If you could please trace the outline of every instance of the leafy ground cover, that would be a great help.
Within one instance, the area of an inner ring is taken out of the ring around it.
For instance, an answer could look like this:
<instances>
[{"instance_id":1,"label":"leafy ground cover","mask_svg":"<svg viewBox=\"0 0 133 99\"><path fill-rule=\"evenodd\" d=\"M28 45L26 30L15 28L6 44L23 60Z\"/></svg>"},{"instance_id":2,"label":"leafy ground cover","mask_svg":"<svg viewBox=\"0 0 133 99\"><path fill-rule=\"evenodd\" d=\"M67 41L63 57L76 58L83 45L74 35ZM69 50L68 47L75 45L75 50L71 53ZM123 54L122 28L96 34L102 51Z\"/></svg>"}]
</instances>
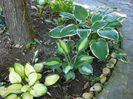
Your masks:
<instances>
[{"instance_id":1,"label":"leafy ground cover","mask_svg":"<svg viewBox=\"0 0 133 99\"><path fill-rule=\"evenodd\" d=\"M95 96L105 87L113 69L115 69L114 65L116 64L117 59L127 62L127 56L120 48L120 41L123 39L117 28L122 26L121 22L124 17L114 16L105 12L109 9L108 8L101 11L100 9L87 11L86 9L81 6L68 3L71 10L64 10L65 7L62 5L63 10L55 7L58 5L58 2L55 3L51 2L39 2L35 1L37 2L33 2L32 8L30 11L35 31L37 37L33 42L28 42L25 48L12 44L9 39L6 41L1 39L1 47L5 46L4 47L4 55L2 52L1 59L2 61L0 65L1 71L0 83L7 87L8 85L13 86L9 84L15 82L11 80L10 73L9 78L10 82L8 81L8 68L11 66L15 66L14 63L17 62L23 64L23 65L28 62L32 62L36 61L41 64L37 69L44 65L42 72L41 70L42 79L40 79L40 83L44 83L46 74L53 73L60 75L60 78L57 83L50 87L48 87L48 91L45 95L38 98L38 99L43 98L69 99L73 99L80 96L86 96L82 93L89 92L90 96ZM33 93L37 90L31 90L33 91L27 89L29 93L26 93L22 96L26 96L33 97L28 95L31 94L36 97ZM33 54L36 50L40 50L37 58L33 58L34 60L32 60ZM39 80L35 79L27 82L32 86ZM34 71L28 79L30 79L34 74L34 78L35 76L39 75ZM12 97L17 97L14 93ZM9 70L13 71L14 74L14 70Z\"/></svg>"}]
</instances>

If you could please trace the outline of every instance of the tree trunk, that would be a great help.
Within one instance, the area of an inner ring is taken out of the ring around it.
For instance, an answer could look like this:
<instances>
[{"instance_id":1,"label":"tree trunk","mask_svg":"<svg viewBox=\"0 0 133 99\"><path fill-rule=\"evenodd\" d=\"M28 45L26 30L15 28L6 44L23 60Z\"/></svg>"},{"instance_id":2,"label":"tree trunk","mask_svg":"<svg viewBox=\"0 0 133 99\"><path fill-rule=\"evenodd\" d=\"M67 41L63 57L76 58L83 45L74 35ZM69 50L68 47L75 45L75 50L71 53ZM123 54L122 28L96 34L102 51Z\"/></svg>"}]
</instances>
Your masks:
<instances>
[{"instance_id":1,"label":"tree trunk","mask_svg":"<svg viewBox=\"0 0 133 99\"><path fill-rule=\"evenodd\" d=\"M11 39L15 44L25 45L28 41L30 41L34 39L34 35L32 26L31 22L30 17L28 14L27 3L26 5L27 0L0 0L0 2L2 6L3 11L5 16L9 31Z\"/></svg>"}]
</instances>

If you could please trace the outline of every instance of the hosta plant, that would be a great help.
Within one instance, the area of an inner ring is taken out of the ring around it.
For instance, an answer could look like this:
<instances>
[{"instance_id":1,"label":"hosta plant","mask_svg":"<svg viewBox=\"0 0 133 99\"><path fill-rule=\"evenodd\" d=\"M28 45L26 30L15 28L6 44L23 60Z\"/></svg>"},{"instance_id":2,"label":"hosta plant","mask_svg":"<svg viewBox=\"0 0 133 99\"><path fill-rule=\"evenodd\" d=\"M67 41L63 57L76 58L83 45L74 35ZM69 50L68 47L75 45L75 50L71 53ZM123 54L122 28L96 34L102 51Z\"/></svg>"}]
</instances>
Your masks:
<instances>
[{"instance_id":1,"label":"hosta plant","mask_svg":"<svg viewBox=\"0 0 133 99\"><path fill-rule=\"evenodd\" d=\"M122 24L121 23L123 19L123 17L117 16L113 16L110 14L106 14L105 15L106 11L92 11L88 12L86 9L81 6L77 5L76 4L72 14L67 12L61 12L60 15L65 19L69 20L73 20L75 21L71 24L69 24L66 26L62 25L58 26L50 31L49 34L51 37L56 38L71 37L69 36L79 35L80 38L83 39L87 37L88 37L88 47L91 51L95 57L102 61L106 59L107 59L108 56L110 52L114 52L118 54L119 54L117 50L120 50L120 46L119 44L122 39L120 32L119 32L115 29L122 26ZM127 58L126 56L122 56L117 59L123 60L125 58ZM123 58L121 57L125 57Z\"/></svg>"},{"instance_id":2,"label":"hosta plant","mask_svg":"<svg viewBox=\"0 0 133 99\"><path fill-rule=\"evenodd\" d=\"M19 63L15 63L14 66L15 67L10 67L9 70L9 80L11 84L7 87L4 86L0 87L0 95L5 97L5 99L21 99L22 96L22 99L33 99L33 97L39 97L47 93L47 86L50 86L56 83L60 77L59 76L58 74L48 74L45 78L45 79L44 83L39 82L39 81L42 77L41 73L40 72L42 71L43 67L43 63L37 63L33 65L29 64L31 63L26 63L24 67L23 65ZM36 61L34 56L34 58L33 62L35 62Z\"/></svg>"},{"instance_id":3,"label":"hosta plant","mask_svg":"<svg viewBox=\"0 0 133 99\"><path fill-rule=\"evenodd\" d=\"M66 80L73 79L75 79L75 71L78 70L81 74L85 75L89 75L89 74L93 73L93 69L91 65L92 61L93 61L93 57L89 55L86 53L85 52L86 48L87 50L88 43L88 39L87 37L85 38L80 40L76 46L76 50L77 51L72 53L72 49L74 49L75 47L74 41L72 40L71 40L67 42L63 41L64 40L60 40L55 44L57 44L56 49L57 47L56 51L60 54L63 55L63 59L62 59L58 57L53 57L48 59L44 64L45 64L47 68L53 69L57 69L60 72L64 72L64 76Z\"/></svg>"}]
</instances>

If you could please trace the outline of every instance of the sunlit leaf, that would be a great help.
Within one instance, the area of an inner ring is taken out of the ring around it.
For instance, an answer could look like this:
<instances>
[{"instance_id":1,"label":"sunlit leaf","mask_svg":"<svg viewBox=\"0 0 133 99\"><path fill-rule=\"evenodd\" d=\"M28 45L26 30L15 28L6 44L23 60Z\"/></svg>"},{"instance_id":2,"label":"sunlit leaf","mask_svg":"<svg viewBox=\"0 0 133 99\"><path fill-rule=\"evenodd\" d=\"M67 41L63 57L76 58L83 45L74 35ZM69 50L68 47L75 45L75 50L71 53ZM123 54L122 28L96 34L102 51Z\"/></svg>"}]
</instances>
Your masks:
<instances>
[{"instance_id":1,"label":"sunlit leaf","mask_svg":"<svg viewBox=\"0 0 133 99\"><path fill-rule=\"evenodd\" d=\"M35 72L35 70L31 64L30 63L26 63L25 68L25 73L27 77L31 74L29 73Z\"/></svg>"},{"instance_id":2,"label":"sunlit leaf","mask_svg":"<svg viewBox=\"0 0 133 99\"><path fill-rule=\"evenodd\" d=\"M17 73L23 77L25 76L24 70L24 66L19 63L15 63L14 65L14 69Z\"/></svg>"}]
</instances>

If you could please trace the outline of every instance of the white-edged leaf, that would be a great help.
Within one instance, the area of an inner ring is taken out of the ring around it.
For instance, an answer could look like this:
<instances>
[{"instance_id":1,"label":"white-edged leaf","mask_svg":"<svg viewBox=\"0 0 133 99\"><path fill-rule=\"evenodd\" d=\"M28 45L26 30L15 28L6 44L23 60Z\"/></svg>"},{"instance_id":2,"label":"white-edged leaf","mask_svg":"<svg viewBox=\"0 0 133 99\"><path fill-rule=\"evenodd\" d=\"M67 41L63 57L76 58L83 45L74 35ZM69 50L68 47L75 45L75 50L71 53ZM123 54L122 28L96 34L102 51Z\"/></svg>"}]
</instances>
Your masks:
<instances>
[{"instance_id":1,"label":"white-edged leaf","mask_svg":"<svg viewBox=\"0 0 133 99\"><path fill-rule=\"evenodd\" d=\"M24 66L23 65L19 63L15 63L14 65L14 69L20 76L24 77L25 75L24 70Z\"/></svg>"},{"instance_id":2,"label":"white-edged leaf","mask_svg":"<svg viewBox=\"0 0 133 99\"><path fill-rule=\"evenodd\" d=\"M103 16L102 18L103 15L100 13L95 13L91 18L91 22L93 23L97 21L102 20Z\"/></svg>"},{"instance_id":3,"label":"white-edged leaf","mask_svg":"<svg viewBox=\"0 0 133 99\"><path fill-rule=\"evenodd\" d=\"M21 93L21 91L22 85L20 84L13 84L9 86L8 85L7 89L10 93L14 93L17 94Z\"/></svg>"},{"instance_id":4,"label":"white-edged leaf","mask_svg":"<svg viewBox=\"0 0 133 99\"><path fill-rule=\"evenodd\" d=\"M45 94L46 92L47 94L47 88L44 84L38 83L36 83L32 88L32 90L30 92L31 95L35 97L39 97Z\"/></svg>"},{"instance_id":5,"label":"white-edged leaf","mask_svg":"<svg viewBox=\"0 0 133 99\"><path fill-rule=\"evenodd\" d=\"M109 53L108 43L106 42L107 41L101 38L99 39L98 40L98 41L93 40L91 43L90 48L94 56L95 56L99 59L101 60L105 60L105 57L106 59Z\"/></svg>"},{"instance_id":6,"label":"white-edged leaf","mask_svg":"<svg viewBox=\"0 0 133 99\"><path fill-rule=\"evenodd\" d=\"M34 66L35 71L37 72L41 72L43 70L44 64L42 63L36 63Z\"/></svg>"},{"instance_id":7,"label":"white-edged leaf","mask_svg":"<svg viewBox=\"0 0 133 99\"><path fill-rule=\"evenodd\" d=\"M31 92L26 92L22 94L22 99L33 99L33 96L29 93Z\"/></svg>"},{"instance_id":8,"label":"white-edged leaf","mask_svg":"<svg viewBox=\"0 0 133 99\"><path fill-rule=\"evenodd\" d=\"M29 73L35 72L35 70L31 64L30 63L26 63L25 68L25 73L27 77L31 74Z\"/></svg>"},{"instance_id":9,"label":"white-edged leaf","mask_svg":"<svg viewBox=\"0 0 133 99\"><path fill-rule=\"evenodd\" d=\"M81 37L79 38L84 38L88 37L91 31L91 29L77 29L78 35Z\"/></svg>"},{"instance_id":10,"label":"white-edged leaf","mask_svg":"<svg viewBox=\"0 0 133 99\"><path fill-rule=\"evenodd\" d=\"M119 37L119 36L118 32L114 29L109 28L105 28L104 30L101 29L100 31L99 29L97 33L100 34L98 35L104 38L110 39L113 40L118 41Z\"/></svg>"},{"instance_id":11,"label":"white-edged leaf","mask_svg":"<svg viewBox=\"0 0 133 99\"><path fill-rule=\"evenodd\" d=\"M94 31L98 31L96 30L101 29L107 25L107 22L103 21L97 21L92 24L92 30Z\"/></svg>"},{"instance_id":12,"label":"white-edged leaf","mask_svg":"<svg viewBox=\"0 0 133 99\"><path fill-rule=\"evenodd\" d=\"M38 77L37 73L32 73L28 76L29 82L30 87L31 86L37 81L37 77Z\"/></svg>"},{"instance_id":13,"label":"white-edged leaf","mask_svg":"<svg viewBox=\"0 0 133 99\"><path fill-rule=\"evenodd\" d=\"M79 52L84 51L88 46L88 37L84 38L82 38L79 42L76 47L78 53Z\"/></svg>"},{"instance_id":14,"label":"white-edged leaf","mask_svg":"<svg viewBox=\"0 0 133 99\"><path fill-rule=\"evenodd\" d=\"M66 42L61 40L59 40L59 43L62 49L68 54L69 54L69 49Z\"/></svg>"},{"instance_id":15,"label":"white-edged leaf","mask_svg":"<svg viewBox=\"0 0 133 99\"><path fill-rule=\"evenodd\" d=\"M57 74L50 74L46 76L45 81L46 82L44 82L46 86L50 86L54 84L59 80L60 76Z\"/></svg>"},{"instance_id":16,"label":"white-edged leaf","mask_svg":"<svg viewBox=\"0 0 133 99\"><path fill-rule=\"evenodd\" d=\"M9 81L12 83L20 83L22 80L20 75L13 70L11 70L11 72L9 74Z\"/></svg>"},{"instance_id":17,"label":"white-edged leaf","mask_svg":"<svg viewBox=\"0 0 133 99\"><path fill-rule=\"evenodd\" d=\"M64 18L72 19L75 20L75 18L73 14L66 12L61 12L60 15L61 16Z\"/></svg>"},{"instance_id":18,"label":"white-edged leaf","mask_svg":"<svg viewBox=\"0 0 133 99\"><path fill-rule=\"evenodd\" d=\"M61 54L65 53L61 46L60 46L59 42L56 42L56 51L60 54Z\"/></svg>"},{"instance_id":19,"label":"white-edged leaf","mask_svg":"<svg viewBox=\"0 0 133 99\"><path fill-rule=\"evenodd\" d=\"M79 5L75 5L74 11L74 15L76 18L76 19L80 20L84 20L88 17L88 13L86 9L83 7Z\"/></svg>"},{"instance_id":20,"label":"white-edged leaf","mask_svg":"<svg viewBox=\"0 0 133 99\"><path fill-rule=\"evenodd\" d=\"M81 67L79 68L78 69L81 74L89 75L89 74L93 73L93 69L91 65L88 63L82 63Z\"/></svg>"},{"instance_id":21,"label":"white-edged leaf","mask_svg":"<svg viewBox=\"0 0 133 99\"><path fill-rule=\"evenodd\" d=\"M64 66L63 71L66 75L72 68L73 70L73 66L74 65L70 64L66 66Z\"/></svg>"},{"instance_id":22,"label":"white-edged leaf","mask_svg":"<svg viewBox=\"0 0 133 99\"><path fill-rule=\"evenodd\" d=\"M108 25L107 23L106 27L113 28L117 28L122 26L122 24L118 21L114 21L112 22L108 22Z\"/></svg>"}]
</instances>

